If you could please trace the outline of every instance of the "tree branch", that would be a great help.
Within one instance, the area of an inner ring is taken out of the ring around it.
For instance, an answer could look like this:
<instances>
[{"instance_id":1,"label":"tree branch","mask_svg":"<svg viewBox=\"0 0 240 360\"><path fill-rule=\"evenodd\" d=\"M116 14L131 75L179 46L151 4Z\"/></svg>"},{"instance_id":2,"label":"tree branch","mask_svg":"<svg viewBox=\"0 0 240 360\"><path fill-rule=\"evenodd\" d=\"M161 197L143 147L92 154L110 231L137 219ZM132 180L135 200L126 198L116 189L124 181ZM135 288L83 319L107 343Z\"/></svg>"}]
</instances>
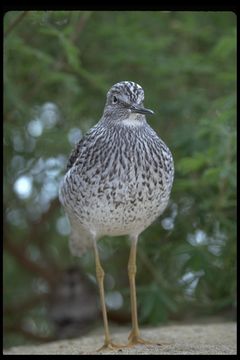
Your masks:
<instances>
[{"instance_id":1,"label":"tree branch","mask_svg":"<svg viewBox=\"0 0 240 360\"><path fill-rule=\"evenodd\" d=\"M15 26L21 22L23 18L27 15L28 11L23 11L22 13L15 18L6 30L4 35L5 37L13 30Z\"/></svg>"},{"instance_id":2,"label":"tree branch","mask_svg":"<svg viewBox=\"0 0 240 360\"><path fill-rule=\"evenodd\" d=\"M32 274L32 272L43 278L50 283L53 283L55 278L55 273L53 276L52 271L51 271L30 260L23 249L18 245L13 244L13 242L8 239L4 242L4 246L7 251L13 256L15 257L15 258L18 262L20 264L25 268L23 269L29 270Z\"/></svg>"}]
</instances>

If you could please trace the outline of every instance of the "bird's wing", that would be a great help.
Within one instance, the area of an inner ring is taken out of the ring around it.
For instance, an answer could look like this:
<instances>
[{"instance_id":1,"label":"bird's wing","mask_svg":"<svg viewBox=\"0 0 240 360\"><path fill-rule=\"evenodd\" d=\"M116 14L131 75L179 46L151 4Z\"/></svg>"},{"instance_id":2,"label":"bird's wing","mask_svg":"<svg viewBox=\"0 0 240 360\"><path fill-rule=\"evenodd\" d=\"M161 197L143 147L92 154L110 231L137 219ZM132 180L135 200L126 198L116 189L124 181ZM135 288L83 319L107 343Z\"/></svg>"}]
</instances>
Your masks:
<instances>
[{"instance_id":1,"label":"bird's wing","mask_svg":"<svg viewBox=\"0 0 240 360\"><path fill-rule=\"evenodd\" d=\"M71 153L67 163L66 169L68 172L70 168L71 169L77 160L81 155L86 147L86 143L87 145L89 140L93 139L97 136L95 135L96 131L97 127L98 129L98 124L97 124L87 132L79 141L75 146Z\"/></svg>"},{"instance_id":2,"label":"bird's wing","mask_svg":"<svg viewBox=\"0 0 240 360\"><path fill-rule=\"evenodd\" d=\"M76 144L69 157L66 168L67 171L72 168L72 167L79 156L80 156L82 148L83 142L84 144L84 138L86 137L82 137L79 142Z\"/></svg>"}]
</instances>

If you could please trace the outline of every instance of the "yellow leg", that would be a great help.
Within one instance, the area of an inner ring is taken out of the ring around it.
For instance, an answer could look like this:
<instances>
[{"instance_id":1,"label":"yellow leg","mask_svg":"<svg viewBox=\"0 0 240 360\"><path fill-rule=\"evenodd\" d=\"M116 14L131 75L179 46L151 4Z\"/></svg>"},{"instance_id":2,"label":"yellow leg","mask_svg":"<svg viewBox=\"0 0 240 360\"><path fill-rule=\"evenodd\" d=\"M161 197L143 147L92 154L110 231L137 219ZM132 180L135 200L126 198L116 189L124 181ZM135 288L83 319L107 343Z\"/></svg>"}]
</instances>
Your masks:
<instances>
[{"instance_id":1,"label":"yellow leg","mask_svg":"<svg viewBox=\"0 0 240 360\"><path fill-rule=\"evenodd\" d=\"M131 238L131 242L132 241L129 259L128 266L128 271L130 286L131 311L132 319L132 329L128 338L129 342L127 346L130 347L137 344L154 344L154 343L143 339L140 337L140 333L138 324L137 305L136 291L135 278L137 269L136 264L136 259L137 243L138 237L135 237Z\"/></svg>"},{"instance_id":2,"label":"yellow leg","mask_svg":"<svg viewBox=\"0 0 240 360\"><path fill-rule=\"evenodd\" d=\"M104 276L105 274L100 262L99 254L98 252L96 240L94 240L94 250L95 256L96 272L96 276L99 287L100 295L100 302L101 306L104 325L105 338L104 345L97 351L101 351L105 349L107 350L111 350L118 349L125 346L115 344L111 341L108 323L106 307L105 303L104 288Z\"/></svg>"}]
</instances>

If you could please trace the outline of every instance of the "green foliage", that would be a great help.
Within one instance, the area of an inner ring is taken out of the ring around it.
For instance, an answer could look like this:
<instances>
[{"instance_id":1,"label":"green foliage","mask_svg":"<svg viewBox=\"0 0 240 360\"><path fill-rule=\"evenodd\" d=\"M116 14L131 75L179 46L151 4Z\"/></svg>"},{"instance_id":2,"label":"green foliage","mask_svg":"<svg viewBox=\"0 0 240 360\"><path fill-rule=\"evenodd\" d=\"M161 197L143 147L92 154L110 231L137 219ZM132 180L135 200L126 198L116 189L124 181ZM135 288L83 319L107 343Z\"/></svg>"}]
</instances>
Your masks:
<instances>
[{"instance_id":1,"label":"green foliage","mask_svg":"<svg viewBox=\"0 0 240 360\"><path fill-rule=\"evenodd\" d=\"M145 324L155 324L172 319L184 319L188 316L214 315L234 311L236 292L236 46L236 17L232 12L86 11L38 11L22 12L14 11L6 14L4 20L4 205L5 246L4 267L5 304L10 306L47 291L41 272L34 264L49 270L63 268L79 261L71 257L68 248L68 236L63 212L56 200L58 183L63 175L67 157L73 146L69 139L79 128L83 134L101 118L106 92L116 81L127 80L137 81L145 90L145 105L155 111L155 116L148 120L172 150L175 164L175 180L169 206L160 219L143 233L139 242L137 283L140 321ZM128 244L119 238L101 241L107 272L115 277L115 290L121 293L124 300L123 309L129 311L129 297L127 277ZM44 303L40 302L31 310L20 311L18 317L6 311L5 346L27 342L19 330L26 322L29 329L33 323L39 334L51 333L51 325L44 316ZM17 192L17 180L24 176L28 177L23 196ZM94 274L93 260L91 256L81 260L87 272Z\"/></svg>"}]
</instances>

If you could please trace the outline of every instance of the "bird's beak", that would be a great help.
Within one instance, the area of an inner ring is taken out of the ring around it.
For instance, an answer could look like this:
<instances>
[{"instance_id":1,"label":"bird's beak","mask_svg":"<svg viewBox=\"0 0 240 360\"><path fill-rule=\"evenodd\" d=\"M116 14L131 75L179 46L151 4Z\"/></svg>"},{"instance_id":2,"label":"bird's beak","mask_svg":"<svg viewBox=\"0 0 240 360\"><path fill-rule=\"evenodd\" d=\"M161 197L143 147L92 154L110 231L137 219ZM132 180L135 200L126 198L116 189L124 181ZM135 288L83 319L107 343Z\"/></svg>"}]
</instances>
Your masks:
<instances>
[{"instance_id":1,"label":"bird's beak","mask_svg":"<svg viewBox=\"0 0 240 360\"><path fill-rule=\"evenodd\" d=\"M145 114L152 114L150 115L154 114L154 111L150 110L138 105L131 105L129 109L132 110L130 111L134 113Z\"/></svg>"}]
</instances>

